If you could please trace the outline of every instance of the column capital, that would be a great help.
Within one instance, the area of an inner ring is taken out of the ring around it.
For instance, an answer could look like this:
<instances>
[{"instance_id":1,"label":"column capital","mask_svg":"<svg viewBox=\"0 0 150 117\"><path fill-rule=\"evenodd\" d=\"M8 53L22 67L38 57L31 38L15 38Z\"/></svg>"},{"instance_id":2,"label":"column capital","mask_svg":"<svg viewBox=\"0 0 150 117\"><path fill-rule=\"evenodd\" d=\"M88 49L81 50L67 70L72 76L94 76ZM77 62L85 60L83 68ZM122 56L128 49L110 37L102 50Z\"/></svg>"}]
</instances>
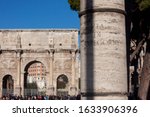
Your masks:
<instances>
[{"instance_id":1,"label":"column capital","mask_svg":"<svg viewBox=\"0 0 150 117\"><path fill-rule=\"evenodd\" d=\"M22 53L23 50L19 48L17 50L16 48L16 53Z\"/></svg>"},{"instance_id":2,"label":"column capital","mask_svg":"<svg viewBox=\"0 0 150 117\"><path fill-rule=\"evenodd\" d=\"M16 52L17 56L20 56L23 51L21 50L23 49L16 49Z\"/></svg>"},{"instance_id":3,"label":"column capital","mask_svg":"<svg viewBox=\"0 0 150 117\"><path fill-rule=\"evenodd\" d=\"M71 51L71 56L72 60L75 60L76 56L76 51Z\"/></svg>"},{"instance_id":4,"label":"column capital","mask_svg":"<svg viewBox=\"0 0 150 117\"><path fill-rule=\"evenodd\" d=\"M51 52L49 54L50 59L54 59L54 54L55 53Z\"/></svg>"},{"instance_id":5,"label":"column capital","mask_svg":"<svg viewBox=\"0 0 150 117\"><path fill-rule=\"evenodd\" d=\"M53 56L55 52L55 50L54 49L50 49L49 51L48 49L48 52L50 56L50 57L54 57Z\"/></svg>"},{"instance_id":6,"label":"column capital","mask_svg":"<svg viewBox=\"0 0 150 117\"><path fill-rule=\"evenodd\" d=\"M21 58L21 50L17 50L16 52L16 56L19 61Z\"/></svg>"},{"instance_id":7,"label":"column capital","mask_svg":"<svg viewBox=\"0 0 150 117\"><path fill-rule=\"evenodd\" d=\"M49 51L50 53L54 53L56 51L54 49L50 49Z\"/></svg>"}]
</instances>

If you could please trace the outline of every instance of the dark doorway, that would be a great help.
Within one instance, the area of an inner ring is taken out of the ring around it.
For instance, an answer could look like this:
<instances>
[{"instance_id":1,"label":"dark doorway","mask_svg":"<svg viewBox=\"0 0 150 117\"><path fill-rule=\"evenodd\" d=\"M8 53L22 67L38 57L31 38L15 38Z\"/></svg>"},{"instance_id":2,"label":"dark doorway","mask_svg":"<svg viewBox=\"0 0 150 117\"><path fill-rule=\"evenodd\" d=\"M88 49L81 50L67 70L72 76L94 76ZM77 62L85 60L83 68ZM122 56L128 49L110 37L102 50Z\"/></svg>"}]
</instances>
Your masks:
<instances>
[{"instance_id":1,"label":"dark doorway","mask_svg":"<svg viewBox=\"0 0 150 117\"><path fill-rule=\"evenodd\" d=\"M58 75L57 82L57 95L60 96L64 96L68 95L69 84L68 77L65 75L60 75L59 77Z\"/></svg>"},{"instance_id":2,"label":"dark doorway","mask_svg":"<svg viewBox=\"0 0 150 117\"><path fill-rule=\"evenodd\" d=\"M13 94L14 90L14 82L11 75L6 75L5 77L4 75L2 86L3 89L2 92L3 97L4 95L8 95Z\"/></svg>"}]
</instances>

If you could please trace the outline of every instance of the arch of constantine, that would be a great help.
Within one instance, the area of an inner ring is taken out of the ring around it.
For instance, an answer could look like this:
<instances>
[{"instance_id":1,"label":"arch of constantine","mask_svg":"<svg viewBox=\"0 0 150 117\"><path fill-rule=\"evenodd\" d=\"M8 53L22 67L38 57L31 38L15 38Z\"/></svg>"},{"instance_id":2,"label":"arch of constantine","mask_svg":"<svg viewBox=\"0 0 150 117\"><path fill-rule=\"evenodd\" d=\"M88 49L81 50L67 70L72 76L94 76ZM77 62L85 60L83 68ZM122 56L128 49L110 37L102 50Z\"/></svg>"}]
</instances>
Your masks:
<instances>
[{"instance_id":1,"label":"arch of constantine","mask_svg":"<svg viewBox=\"0 0 150 117\"><path fill-rule=\"evenodd\" d=\"M78 30L74 29L70 30L0 30L0 96L7 93L12 93L16 95L25 95L26 93L27 83L32 83L33 81L37 81L38 88L42 85L41 89L45 91L46 94L51 95L55 95L60 94L64 92L70 95L76 95L79 90L79 86L78 84L80 76L79 65L78 36ZM63 85L59 87L58 84Z\"/></svg>"}]
</instances>

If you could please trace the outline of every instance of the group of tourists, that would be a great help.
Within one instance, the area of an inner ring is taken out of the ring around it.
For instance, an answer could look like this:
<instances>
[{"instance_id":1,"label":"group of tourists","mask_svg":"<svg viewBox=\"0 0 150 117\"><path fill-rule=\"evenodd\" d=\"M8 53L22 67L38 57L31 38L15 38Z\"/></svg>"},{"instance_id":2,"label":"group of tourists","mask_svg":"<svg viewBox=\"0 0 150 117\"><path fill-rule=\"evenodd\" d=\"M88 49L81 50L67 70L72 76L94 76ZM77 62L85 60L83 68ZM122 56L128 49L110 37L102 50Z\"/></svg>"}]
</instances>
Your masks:
<instances>
[{"instance_id":1,"label":"group of tourists","mask_svg":"<svg viewBox=\"0 0 150 117\"><path fill-rule=\"evenodd\" d=\"M0 99L3 100L80 100L81 98L80 94L76 95L78 96L63 95L59 96L53 95L36 95L24 96L20 95L22 96L14 95L9 95L11 94L7 95L3 95Z\"/></svg>"}]
</instances>

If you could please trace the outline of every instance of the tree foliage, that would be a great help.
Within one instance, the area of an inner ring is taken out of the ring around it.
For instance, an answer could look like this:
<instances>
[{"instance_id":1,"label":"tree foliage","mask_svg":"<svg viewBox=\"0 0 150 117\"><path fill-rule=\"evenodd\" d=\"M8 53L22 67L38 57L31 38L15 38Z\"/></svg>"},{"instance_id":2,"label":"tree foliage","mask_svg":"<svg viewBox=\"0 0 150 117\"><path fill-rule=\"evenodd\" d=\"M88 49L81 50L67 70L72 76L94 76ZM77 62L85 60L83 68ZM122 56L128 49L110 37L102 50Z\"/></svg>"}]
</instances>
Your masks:
<instances>
[{"instance_id":1,"label":"tree foliage","mask_svg":"<svg viewBox=\"0 0 150 117\"><path fill-rule=\"evenodd\" d=\"M147 9L150 8L150 0L137 0L137 2L139 5L139 9L142 11Z\"/></svg>"},{"instance_id":2,"label":"tree foliage","mask_svg":"<svg viewBox=\"0 0 150 117\"><path fill-rule=\"evenodd\" d=\"M79 11L80 9L80 0L68 0L69 5L70 3L70 8L75 11Z\"/></svg>"}]
</instances>

